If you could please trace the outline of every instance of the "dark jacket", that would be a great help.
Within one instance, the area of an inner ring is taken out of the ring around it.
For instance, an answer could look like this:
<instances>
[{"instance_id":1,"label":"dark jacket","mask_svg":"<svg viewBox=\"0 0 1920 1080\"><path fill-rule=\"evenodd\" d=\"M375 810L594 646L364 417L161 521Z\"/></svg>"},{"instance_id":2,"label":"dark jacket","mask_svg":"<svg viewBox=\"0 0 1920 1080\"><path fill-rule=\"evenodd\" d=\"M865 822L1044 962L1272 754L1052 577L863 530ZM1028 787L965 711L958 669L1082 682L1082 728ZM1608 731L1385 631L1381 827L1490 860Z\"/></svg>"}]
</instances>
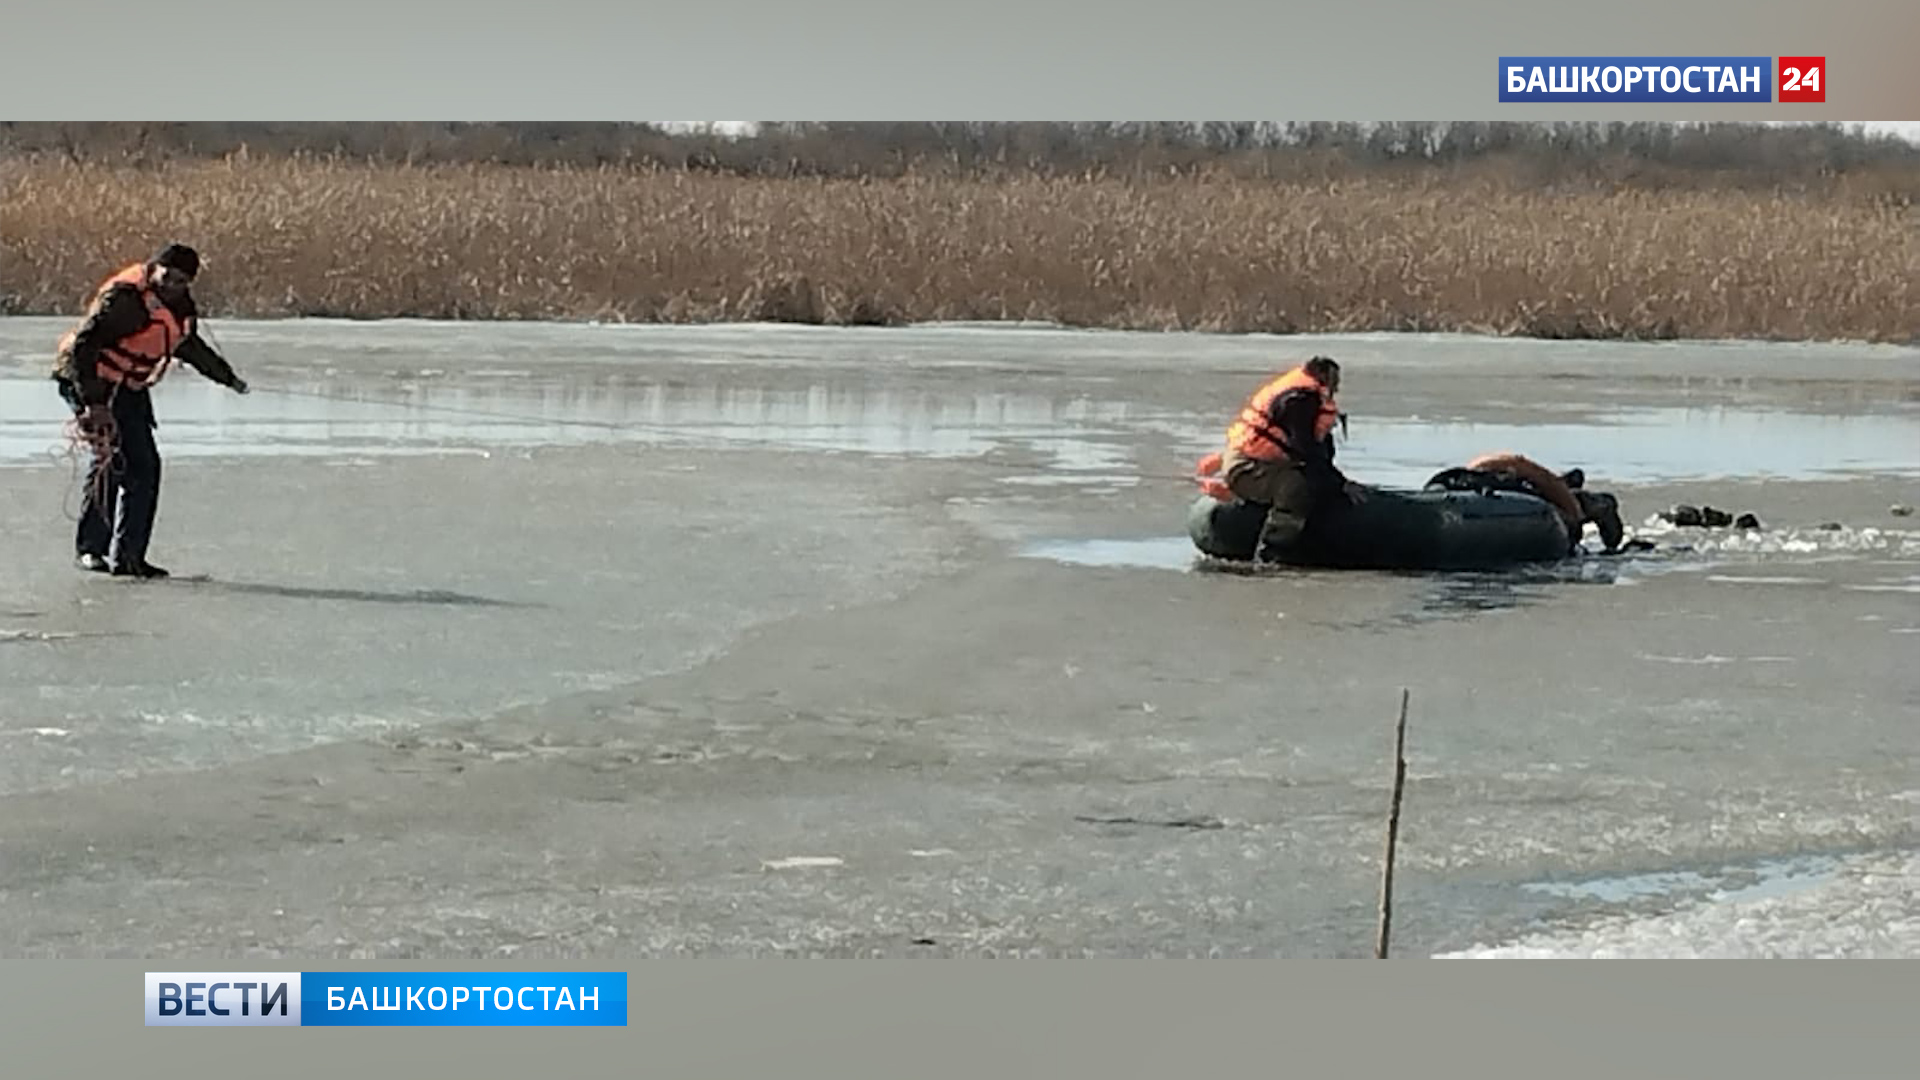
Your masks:
<instances>
[{"instance_id":1,"label":"dark jacket","mask_svg":"<svg viewBox=\"0 0 1920 1080\"><path fill-rule=\"evenodd\" d=\"M83 403L94 404L106 401L112 385L98 375L98 361L102 349L142 330L148 322L148 312L139 288L119 283L106 292L77 331L70 349L60 352L51 377L73 385ZM236 387L241 384L232 366L199 336L197 330L180 341L174 355L209 379L223 386ZM181 318L198 316L190 294L169 307Z\"/></svg>"},{"instance_id":2,"label":"dark jacket","mask_svg":"<svg viewBox=\"0 0 1920 1080\"><path fill-rule=\"evenodd\" d=\"M1331 433L1325 439L1316 439L1314 430L1320 407L1320 396L1314 391L1305 387L1289 390L1275 398L1269 407L1268 419L1271 426L1286 437L1292 459L1299 463L1312 486L1319 492L1326 493L1343 488L1348 480L1334 464L1335 448Z\"/></svg>"}]
</instances>

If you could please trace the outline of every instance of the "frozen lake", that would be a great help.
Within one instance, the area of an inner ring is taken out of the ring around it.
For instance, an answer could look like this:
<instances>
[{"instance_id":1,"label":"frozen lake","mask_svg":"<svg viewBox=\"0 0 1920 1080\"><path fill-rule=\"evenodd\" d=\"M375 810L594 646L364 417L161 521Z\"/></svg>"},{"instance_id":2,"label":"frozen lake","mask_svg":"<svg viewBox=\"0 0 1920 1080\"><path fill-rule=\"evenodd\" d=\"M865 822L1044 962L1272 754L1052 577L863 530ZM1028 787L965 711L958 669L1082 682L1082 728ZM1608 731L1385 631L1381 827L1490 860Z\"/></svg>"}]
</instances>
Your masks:
<instances>
[{"instance_id":1,"label":"frozen lake","mask_svg":"<svg viewBox=\"0 0 1920 1080\"><path fill-rule=\"evenodd\" d=\"M61 320L0 319L0 901L7 955L172 956L213 948L267 957L748 954L1365 955L1369 948L1398 687L1411 687L1410 776L1396 889L1396 955L1915 955L1920 520L1888 509L1920 502L1920 351L1867 347L1553 343L1414 337L1262 339L968 327L879 330L218 322L216 339L257 390L240 398L181 371L155 393L167 474L153 559L189 579L147 586L70 570L73 463L59 458L62 410L41 370ZM1408 486L1484 450L1518 449L1614 493L1653 553L1504 576L1200 573L1183 533L1186 470L1270 369L1320 351L1343 361L1351 426L1339 460L1359 480ZM1653 515L1678 501L1758 515L1763 531L1672 530Z\"/></svg>"}]
</instances>

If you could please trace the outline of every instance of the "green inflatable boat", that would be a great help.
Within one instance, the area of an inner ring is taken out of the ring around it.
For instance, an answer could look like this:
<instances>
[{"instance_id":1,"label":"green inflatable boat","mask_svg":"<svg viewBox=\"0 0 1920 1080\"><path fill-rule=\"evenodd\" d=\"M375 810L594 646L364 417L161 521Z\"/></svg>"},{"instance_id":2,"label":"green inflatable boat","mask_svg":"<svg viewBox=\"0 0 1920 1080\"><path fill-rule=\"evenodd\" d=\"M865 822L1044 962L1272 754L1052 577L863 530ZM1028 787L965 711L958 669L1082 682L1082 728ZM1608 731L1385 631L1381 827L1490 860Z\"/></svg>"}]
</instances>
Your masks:
<instances>
[{"instance_id":1,"label":"green inflatable boat","mask_svg":"<svg viewBox=\"0 0 1920 1080\"><path fill-rule=\"evenodd\" d=\"M1355 505L1339 501L1313 517L1298 544L1275 554L1275 562L1304 567L1380 570L1494 570L1526 564L1552 562L1571 557L1577 537L1570 537L1563 517L1550 502L1530 494L1509 491L1409 490L1369 487L1367 500ZM1266 514L1265 506L1201 494L1188 511L1188 530L1195 547L1207 556L1227 561L1252 561Z\"/></svg>"}]
</instances>

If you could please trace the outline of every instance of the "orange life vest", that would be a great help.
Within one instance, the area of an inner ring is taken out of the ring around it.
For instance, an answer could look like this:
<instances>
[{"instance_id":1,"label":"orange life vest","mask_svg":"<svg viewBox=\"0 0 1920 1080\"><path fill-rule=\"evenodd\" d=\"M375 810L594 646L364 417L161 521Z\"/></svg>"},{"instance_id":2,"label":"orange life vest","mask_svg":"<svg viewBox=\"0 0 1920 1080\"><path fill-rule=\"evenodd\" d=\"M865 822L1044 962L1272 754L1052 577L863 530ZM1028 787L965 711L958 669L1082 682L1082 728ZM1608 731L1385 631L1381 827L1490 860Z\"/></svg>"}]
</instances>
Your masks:
<instances>
[{"instance_id":1,"label":"orange life vest","mask_svg":"<svg viewBox=\"0 0 1920 1080\"><path fill-rule=\"evenodd\" d=\"M1543 466L1522 455L1510 451L1480 455L1467 463L1467 469L1511 473L1526 481L1557 509L1576 537L1581 534L1586 518L1583 508L1565 481Z\"/></svg>"},{"instance_id":2,"label":"orange life vest","mask_svg":"<svg viewBox=\"0 0 1920 1080\"><path fill-rule=\"evenodd\" d=\"M194 319L177 317L165 304L147 282L147 267L138 262L122 269L104 281L96 290L90 310L97 310L109 291L120 285L132 285L138 289L147 309L148 321L143 328L102 349L97 371L102 380L138 389L151 388L164 377L175 349L192 331ZM76 327L64 334L59 344L62 352L70 350L78 331Z\"/></svg>"},{"instance_id":3,"label":"orange life vest","mask_svg":"<svg viewBox=\"0 0 1920 1080\"><path fill-rule=\"evenodd\" d=\"M1319 404L1314 426L1315 441L1325 440L1339 421L1338 406L1326 387L1299 366L1266 383L1250 397L1227 432L1227 445L1242 456L1263 460L1277 460L1290 453L1285 434L1271 427L1268 412L1273 402L1288 391L1301 388L1311 389L1318 395Z\"/></svg>"}]
</instances>

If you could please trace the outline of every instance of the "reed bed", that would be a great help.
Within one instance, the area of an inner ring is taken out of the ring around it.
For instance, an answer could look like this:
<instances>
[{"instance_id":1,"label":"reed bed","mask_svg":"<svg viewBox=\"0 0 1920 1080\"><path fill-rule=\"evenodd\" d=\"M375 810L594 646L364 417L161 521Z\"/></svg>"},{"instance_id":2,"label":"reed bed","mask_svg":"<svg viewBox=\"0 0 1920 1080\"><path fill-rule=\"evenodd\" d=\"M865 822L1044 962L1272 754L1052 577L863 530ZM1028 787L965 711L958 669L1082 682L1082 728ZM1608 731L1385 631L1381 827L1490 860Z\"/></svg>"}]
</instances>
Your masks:
<instances>
[{"instance_id":1,"label":"reed bed","mask_svg":"<svg viewBox=\"0 0 1920 1080\"><path fill-rule=\"evenodd\" d=\"M208 260L199 293L209 314L236 317L556 319L686 323L765 320L844 325L954 320L1040 320L1083 327L1234 332L1461 331L1562 338L1735 338L1912 341L1920 327L1912 283L1920 269L1920 226L1900 203L1835 194L1588 187L1554 190L1468 175L1279 182L1205 175L1146 180L1030 177L859 179L750 177L672 169L379 164L240 157L139 167L38 158L0 161L0 309L15 314L73 314L103 272L175 238L197 245Z\"/></svg>"}]
</instances>

